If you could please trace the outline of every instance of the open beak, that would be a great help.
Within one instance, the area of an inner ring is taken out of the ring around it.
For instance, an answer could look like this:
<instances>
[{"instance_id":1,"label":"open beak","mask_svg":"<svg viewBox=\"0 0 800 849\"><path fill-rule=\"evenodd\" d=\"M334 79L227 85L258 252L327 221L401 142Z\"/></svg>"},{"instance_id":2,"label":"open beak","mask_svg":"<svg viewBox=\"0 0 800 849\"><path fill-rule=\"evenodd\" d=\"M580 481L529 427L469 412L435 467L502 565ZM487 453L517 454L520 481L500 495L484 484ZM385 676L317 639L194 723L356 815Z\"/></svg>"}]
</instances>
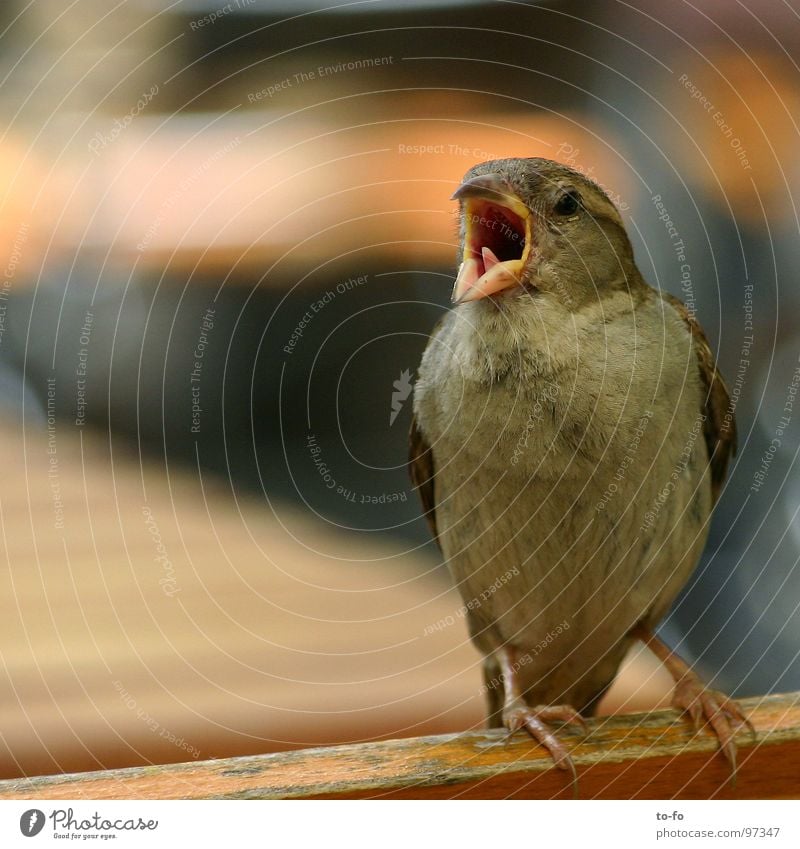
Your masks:
<instances>
[{"instance_id":1,"label":"open beak","mask_svg":"<svg viewBox=\"0 0 800 849\"><path fill-rule=\"evenodd\" d=\"M451 299L457 305L494 294L519 284L532 246L531 213L500 175L491 173L478 176L464 182L453 195L451 199L463 201L462 213L466 223L464 252Z\"/></svg>"}]
</instances>

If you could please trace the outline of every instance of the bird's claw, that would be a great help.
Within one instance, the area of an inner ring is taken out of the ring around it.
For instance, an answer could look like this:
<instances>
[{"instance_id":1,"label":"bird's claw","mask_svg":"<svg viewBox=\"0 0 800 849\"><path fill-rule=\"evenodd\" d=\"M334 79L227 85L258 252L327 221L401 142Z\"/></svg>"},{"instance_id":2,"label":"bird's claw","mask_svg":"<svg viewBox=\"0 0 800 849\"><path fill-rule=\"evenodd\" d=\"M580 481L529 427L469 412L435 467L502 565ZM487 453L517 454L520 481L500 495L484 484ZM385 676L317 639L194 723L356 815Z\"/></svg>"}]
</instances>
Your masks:
<instances>
[{"instance_id":1,"label":"bird's claw","mask_svg":"<svg viewBox=\"0 0 800 849\"><path fill-rule=\"evenodd\" d=\"M737 769L735 735L742 727L747 727L754 740L757 735L752 724L735 701L718 691L705 688L700 680L694 675L686 675L676 683L672 704L674 708L686 712L692 721L695 731L699 730L701 724L704 720L710 725L719 742L720 748L731 768L732 784L735 785Z\"/></svg>"},{"instance_id":2,"label":"bird's claw","mask_svg":"<svg viewBox=\"0 0 800 849\"><path fill-rule=\"evenodd\" d=\"M572 778L573 795L577 799L577 772L573 761L566 747L549 726L548 723L560 723L564 725L576 725L580 727L585 736L588 732L588 727L578 712L568 705L530 707L526 705L518 705L506 709L503 714L503 723L511 734L524 729L536 740L548 750L556 767L570 773Z\"/></svg>"},{"instance_id":3,"label":"bird's claw","mask_svg":"<svg viewBox=\"0 0 800 849\"><path fill-rule=\"evenodd\" d=\"M575 709L568 705L556 705L554 706L541 706L536 709L539 717L543 720L547 722L576 726L580 729L584 737L588 735L589 731L588 725L584 719Z\"/></svg>"}]
</instances>

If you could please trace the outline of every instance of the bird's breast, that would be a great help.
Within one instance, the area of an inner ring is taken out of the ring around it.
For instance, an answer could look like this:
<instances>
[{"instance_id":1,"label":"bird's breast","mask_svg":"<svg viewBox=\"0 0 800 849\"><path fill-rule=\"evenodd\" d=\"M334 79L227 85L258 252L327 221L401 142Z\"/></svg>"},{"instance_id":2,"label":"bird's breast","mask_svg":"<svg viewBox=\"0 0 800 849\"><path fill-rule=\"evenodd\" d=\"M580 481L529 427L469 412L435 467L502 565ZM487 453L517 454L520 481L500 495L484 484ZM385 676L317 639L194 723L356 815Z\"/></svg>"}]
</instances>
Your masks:
<instances>
[{"instance_id":1,"label":"bird's breast","mask_svg":"<svg viewBox=\"0 0 800 849\"><path fill-rule=\"evenodd\" d=\"M522 379L474 380L456 359L437 355L423 360L415 405L417 418L434 456L437 524L442 551L462 596L475 642L486 653L502 642L512 641L533 657L527 674L560 687L565 664L596 671L624 649L624 636L640 618L662 616L692 570L702 550L711 502L706 449L702 433L701 392L696 372L686 367L686 346L676 341L673 349L642 340L633 355L627 340L600 355L590 350L575 358L572 369L538 369ZM598 681L607 670L588 677Z\"/></svg>"}]
</instances>

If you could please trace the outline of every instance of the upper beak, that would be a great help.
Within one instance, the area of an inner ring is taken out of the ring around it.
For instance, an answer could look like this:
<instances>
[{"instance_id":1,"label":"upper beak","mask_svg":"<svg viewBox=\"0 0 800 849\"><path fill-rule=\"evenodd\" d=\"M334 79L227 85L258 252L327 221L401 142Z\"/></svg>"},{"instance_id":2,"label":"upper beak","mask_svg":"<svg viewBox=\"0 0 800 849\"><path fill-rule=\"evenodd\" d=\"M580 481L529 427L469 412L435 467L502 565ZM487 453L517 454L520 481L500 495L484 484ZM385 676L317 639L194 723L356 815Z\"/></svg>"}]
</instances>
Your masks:
<instances>
[{"instance_id":1,"label":"upper beak","mask_svg":"<svg viewBox=\"0 0 800 849\"><path fill-rule=\"evenodd\" d=\"M459 200L467 198L484 198L513 208L516 205L520 207L520 211L528 212L517 195L513 192L508 184L499 174L491 173L470 178L460 185L451 197L451 200Z\"/></svg>"},{"instance_id":2,"label":"upper beak","mask_svg":"<svg viewBox=\"0 0 800 849\"><path fill-rule=\"evenodd\" d=\"M519 284L531 247L531 212L500 174L490 173L471 178L463 183L451 197L461 202L466 226L463 258L453 290L452 301L459 304L485 297Z\"/></svg>"}]
</instances>

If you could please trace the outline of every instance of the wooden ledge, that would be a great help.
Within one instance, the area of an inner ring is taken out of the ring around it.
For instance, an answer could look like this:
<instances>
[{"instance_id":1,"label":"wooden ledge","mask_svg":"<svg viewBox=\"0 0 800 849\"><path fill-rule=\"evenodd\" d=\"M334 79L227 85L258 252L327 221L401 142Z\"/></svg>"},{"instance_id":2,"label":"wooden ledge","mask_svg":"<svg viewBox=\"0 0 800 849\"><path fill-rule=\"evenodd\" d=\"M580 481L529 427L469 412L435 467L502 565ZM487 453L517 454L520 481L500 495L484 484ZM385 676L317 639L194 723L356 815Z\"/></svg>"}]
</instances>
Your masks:
<instances>
[{"instance_id":1,"label":"wooden ledge","mask_svg":"<svg viewBox=\"0 0 800 849\"><path fill-rule=\"evenodd\" d=\"M501 731L456 734L302 750L292 752L193 763L0 781L0 799L33 799L372 798L572 798L568 775L554 768L547 753L521 733L510 739ZM738 734L739 768L736 788L730 787L728 766L717 750L716 740L705 730L694 735L687 721L674 711L600 718L590 721L591 734L584 740L572 731L561 732L571 742L581 798L796 798L800 796L800 693L741 700L756 729L755 741L746 730Z\"/></svg>"}]
</instances>

